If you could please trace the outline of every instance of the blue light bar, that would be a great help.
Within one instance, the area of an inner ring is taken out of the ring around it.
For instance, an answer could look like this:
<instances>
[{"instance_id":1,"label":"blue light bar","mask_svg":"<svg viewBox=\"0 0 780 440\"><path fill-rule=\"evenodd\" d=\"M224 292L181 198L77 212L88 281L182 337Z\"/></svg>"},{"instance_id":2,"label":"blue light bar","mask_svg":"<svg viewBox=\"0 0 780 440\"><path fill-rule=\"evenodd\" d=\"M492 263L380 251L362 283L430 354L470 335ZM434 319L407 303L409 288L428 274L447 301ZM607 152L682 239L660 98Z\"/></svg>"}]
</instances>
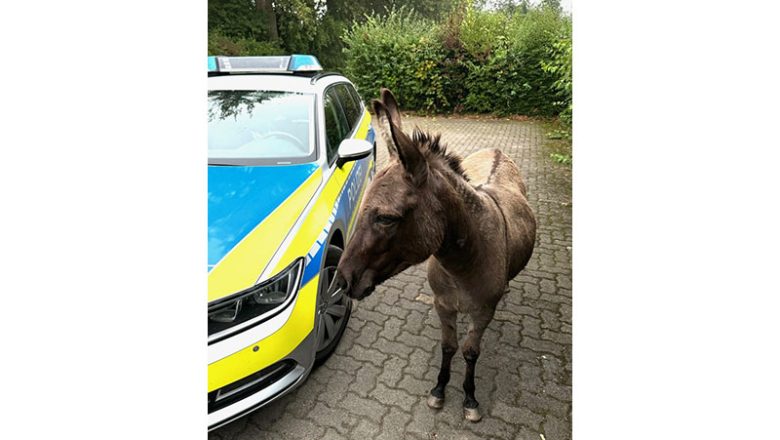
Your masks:
<instances>
[{"instance_id":1,"label":"blue light bar","mask_svg":"<svg viewBox=\"0 0 780 440\"><path fill-rule=\"evenodd\" d=\"M254 56L238 57L212 56L208 57L208 72L233 73L278 73L311 72L321 71L322 67L315 56L295 54L290 56Z\"/></svg>"},{"instance_id":2,"label":"blue light bar","mask_svg":"<svg viewBox=\"0 0 780 440\"><path fill-rule=\"evenodd\" d=\"M311 55L306 55L294 54L289 58L291 58L289 70L294 71L319 71L323 70L317 58Z\"/></svg>"}]
</instances>

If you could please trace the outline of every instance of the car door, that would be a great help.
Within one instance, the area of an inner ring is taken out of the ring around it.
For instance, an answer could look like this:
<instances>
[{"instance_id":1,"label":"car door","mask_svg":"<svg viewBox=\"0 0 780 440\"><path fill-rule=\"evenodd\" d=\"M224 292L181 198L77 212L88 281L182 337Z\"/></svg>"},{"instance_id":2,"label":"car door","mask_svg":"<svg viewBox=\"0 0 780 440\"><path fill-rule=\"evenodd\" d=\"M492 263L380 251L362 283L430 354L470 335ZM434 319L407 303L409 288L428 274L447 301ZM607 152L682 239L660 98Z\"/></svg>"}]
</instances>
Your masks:
<instances>
[{"instance_id":1,"label":"car door","mask_svg":"<svg viewBox=\"0 0 780 440\"><path fill-rule=\"evenodd\" d=\"M351 125L347 119L337 94L336 86L332 86L325 90L324 99L326 149L327 161L331 167L335 166L337 155L338 147L342 140L346 138L352 130Z\"/></svg>"},{"instance_id":2,"label":"car door","mask_svg":"<svg viewBox=\"0 0 780 440\"><path fill-rule=\"evenodd\" d=\"M355 100L346 83L337 83L325 89L324 102L327 161L332 170L332 178L337 180L339 186L346 185L344 202L348 215L347 222L348 236L355 218L355 213L361 197L368 182L367 177L371 163L371 157L357 161L349 162L340 167L337 166L338 144L344 139L354 136L358 129L364 110L361 104Z\"/></svg>"}]
</instances>

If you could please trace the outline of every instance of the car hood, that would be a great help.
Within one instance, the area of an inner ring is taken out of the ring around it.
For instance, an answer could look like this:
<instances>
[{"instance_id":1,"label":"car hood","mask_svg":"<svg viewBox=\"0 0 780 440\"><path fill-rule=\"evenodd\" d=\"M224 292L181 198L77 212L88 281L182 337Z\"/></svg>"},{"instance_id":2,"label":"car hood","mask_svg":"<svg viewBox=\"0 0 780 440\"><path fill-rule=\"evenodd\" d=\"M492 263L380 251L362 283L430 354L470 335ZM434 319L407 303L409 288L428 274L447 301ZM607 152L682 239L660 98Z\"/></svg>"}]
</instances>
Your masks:
<instances>
[{"instance_id":1,"label":"car hood","mask_svg":"<svg viewBox=\"0 0 780 440\"><path fill-rule=\"evenodd\" d=\"M270 251L275 251L297 219L315 191L307 189L318 186L310 178L319 167L315 164L302 164L282 166L208 166L208 268L210 272L245 238L267 219L275 215L284 217L273 221L275 225L272 231L256 231L271 235L263 240L263 246L274 246ZM305 193L295 197L290 196L304 184L309 179ZM256 261L256 271L262 271L267 261ZM284 209L276 209L285 204Z\"/></svg>"}]
</instances>

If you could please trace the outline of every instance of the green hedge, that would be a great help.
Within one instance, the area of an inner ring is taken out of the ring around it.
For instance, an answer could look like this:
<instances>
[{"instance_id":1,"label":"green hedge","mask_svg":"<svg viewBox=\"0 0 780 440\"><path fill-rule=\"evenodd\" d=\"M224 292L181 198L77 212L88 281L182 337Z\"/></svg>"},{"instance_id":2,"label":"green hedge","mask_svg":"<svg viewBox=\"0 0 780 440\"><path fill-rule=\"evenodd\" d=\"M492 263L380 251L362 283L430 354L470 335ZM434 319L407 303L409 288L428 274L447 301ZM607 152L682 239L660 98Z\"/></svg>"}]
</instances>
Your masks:
<instances>
[{"instance_id":1,"label":"green hedge","mask_svg":"<svg viewBox=\"0 0 780 440\"><path fill-rule=\"evenodd\" d=\"M380 87L388 87L404 104L404 108L430 111L442 108L449 108L450 104L445 95L445 89L451 85L441 72L441 62L444 58L445 52L440 40L438 26L432 22L419 18L413 11L402 9L393 11L384 18L374 15L368 16L365 22L354 25L344 33L343 39L346 44L344 51L346 60L345 73L360 89L365 99L377 97Z\"/></svg>"},{"instance_id":2,"label":"green hedge","mask_svg":"<svg viewBox=\"0 0 780 440\"><path fill-rule=\"evenodd\" d=\"M468 6L453 12L449 18L439 23L429 22L404 9L390 11L384 18L369 16L365 22L355 24L341 37L345 45L346 73L358 86L366 100L377 96L380 86L388 87L395 93L404 109L424 111L462 111L482 113L539 115L551 116L570 108L571 98L570 38L571 20L553 8L535 8L523 13L508 14L496 11L481 11ZM561 67L561 56L566 40L569 45L569 69ZM569 85L568 95L561 89L567 80Z\"/></svg>"},{"instance_id":3,"label":"green hedge","mask_svg":"<svg viewBox=\"0 0 780 440\"><path fill-rule=\"evenodd\" d=\"M249 38L230 38L218 31L210 31L208 34L208 55L242 56L282 55L285 54L284 50L276 44L268 41L260 41Z\"/></svg>"}]
</instances>

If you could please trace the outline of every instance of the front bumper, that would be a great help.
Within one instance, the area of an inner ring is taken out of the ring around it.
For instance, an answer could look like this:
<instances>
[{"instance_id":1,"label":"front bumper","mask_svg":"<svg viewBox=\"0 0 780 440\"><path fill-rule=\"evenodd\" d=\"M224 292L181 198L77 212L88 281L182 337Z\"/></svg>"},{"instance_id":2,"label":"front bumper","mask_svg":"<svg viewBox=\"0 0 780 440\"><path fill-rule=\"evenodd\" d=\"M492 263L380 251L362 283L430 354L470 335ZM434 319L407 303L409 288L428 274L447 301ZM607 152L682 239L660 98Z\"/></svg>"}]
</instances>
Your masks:
<instances>
[{"instance_id":1,"label":"front bumper","mask_svg":"<svg viewBox=\"0 0 780 440\"><path fill-rule=\"evenodd\" d=\"M316 340L313 330L296 349L282 360L258 372L240 380L208 393L209 400L208 429L210 431L225 425L266 405L288 393L304 382L313 366Z\"/></svg>"},{"instance_id":2,"label":"front bumper","mask_svg":"<svg viewBox=\"0 0 780 440\"><path fill-rule=\"evenodd\" d=\"M262 324L209 345L208 386L209 404L208 429L212 430L265 405L295 388L305 380L313 365L316 351L316 339L314 329L319 276L315 276L299 289L293 301L281 312Z\"/></svg>"}]
</instances>

